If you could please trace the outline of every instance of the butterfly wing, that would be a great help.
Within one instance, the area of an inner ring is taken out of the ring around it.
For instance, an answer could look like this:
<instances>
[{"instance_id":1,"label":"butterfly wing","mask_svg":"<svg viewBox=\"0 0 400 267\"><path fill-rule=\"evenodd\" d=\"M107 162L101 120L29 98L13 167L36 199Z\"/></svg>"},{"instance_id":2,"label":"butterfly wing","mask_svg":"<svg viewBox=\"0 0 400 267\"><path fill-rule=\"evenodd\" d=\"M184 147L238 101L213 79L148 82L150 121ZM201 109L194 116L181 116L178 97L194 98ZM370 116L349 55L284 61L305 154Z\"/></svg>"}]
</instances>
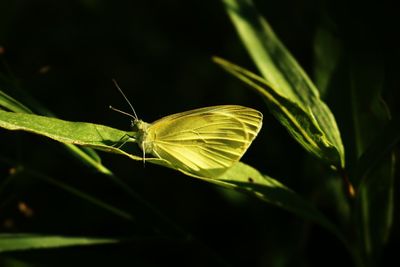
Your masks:
<instances>
[{"instance_id":1,"label":"butterfly wing","mask_svg":"<svg viewBox=\"0 0 400 267\"><path fill-rule=\"evenodd\" d=\"M144 142L152 147L151 152L154 156L161 158L168 161L178 169L203 177L215 178L219 176L241 158L248 148L258 133L262 125L262 113L256 110L250 108L234 105L225 105L197 109L171 115L160 119L149 126L147 138Z\"/></svg>"}]
</instances>

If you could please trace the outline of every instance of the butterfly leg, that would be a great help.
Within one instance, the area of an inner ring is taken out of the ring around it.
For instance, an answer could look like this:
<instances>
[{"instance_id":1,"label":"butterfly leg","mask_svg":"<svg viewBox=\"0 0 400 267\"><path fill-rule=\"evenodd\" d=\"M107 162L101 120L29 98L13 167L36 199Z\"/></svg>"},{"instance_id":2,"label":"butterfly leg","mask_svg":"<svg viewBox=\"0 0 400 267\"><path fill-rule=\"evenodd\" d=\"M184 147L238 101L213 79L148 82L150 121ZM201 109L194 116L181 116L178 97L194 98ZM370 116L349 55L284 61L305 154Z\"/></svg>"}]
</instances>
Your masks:
<instances>
[{"instance_id":1,"label":"butterfly leg","mask_svg":"<svg viewBox=\"0 0 400 267\"><path fill-rule=\"evenodd\" d=\"M125 145L126 143L130 141L130 139L134 139L134 138L126 133L124 133L126 134L122 136L117 143L113 144L112 146L117 148L119 149ZM125 137L126 139L123 142L123 140ZM121 142L122 140L122 144L118 144Z\"/></svg>"},{"instance_id":2,"label":"butterfly leg","mask_svg":"<svg viewBox=\"0 0 400 267\"><path fill-rule=\"evenodd\" d=\"M144 147L145 149L144 143L146 142L142 141L142 149L143 157L142 155L143 160L143 164L145 167L145 155L146 157L145 153L145 151Z\"/></svg>"}]
</instances>

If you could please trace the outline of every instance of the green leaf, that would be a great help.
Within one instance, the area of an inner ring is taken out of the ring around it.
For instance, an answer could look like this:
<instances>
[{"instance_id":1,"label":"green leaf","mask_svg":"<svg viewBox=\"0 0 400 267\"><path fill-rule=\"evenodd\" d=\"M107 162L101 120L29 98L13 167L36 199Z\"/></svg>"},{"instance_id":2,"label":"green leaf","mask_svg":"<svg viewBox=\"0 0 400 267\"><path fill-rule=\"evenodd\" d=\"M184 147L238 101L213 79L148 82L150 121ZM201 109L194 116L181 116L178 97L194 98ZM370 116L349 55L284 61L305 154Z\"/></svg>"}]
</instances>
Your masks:
<instances>
[{"instance_id":1,"label":"green leaf","mask_svg":"<svg viewBox=\"0 0 400 267\"><path fill-rule=\"evenodd\" d=\"M88 148L82 149L75 146L71 144L65 144L66 149L73 155L79 159L82 162L88 166L94 168L98 171L104 174L108 175L112 175L112 172L103 165L101 163L100 157L96 153L96 152ZM6 94L0 90L0 106L14 112L19 113L23 113L32 114L31 110L10 96ZM41 108L42 111L47 109ZM51 112L46 111L47 114Z\"/></svg>"},{"instance_id":2,"label":"green leaf","mask_svg":"<svg viewBox=\"0 0 400 267\"><path fill-rule=\"evenodd\" d=\"M49 249L65 247L74 246L83 246L105 244L116 243L120 241L116 239L102 238L78 237L55 236L47 235L23 234L0 234L0 253L26 250L41 249Z\"/></svg>"},{"instance_id":3,"label":"green leaf","mask_svg":"<svg viewBox=\"0 0 400 267\"><path fill-rule=\"evenodd\" d=\"M126 155L136 160L141 160L141 157L129 154L115 146L120 144L124 137L127 138L127 132L101 125L82 122L71 122L53 118L31 114L17 113L9 112L0 110L0 127L10 130L21 130L45 136L52 139L64 143L85 146L93 148Z\"/></svg>"},{"instance_id":4,"label":"green leaf","mask_svg":"<svg viewBox=\"0 0 400 267\"><path fill-rule=\"evenodd\" d=\"M382 130L373 140L365 150L359 159L355 169L353 170L352 175L357 181L361 182L365 182L371 170L386 159L388 155L392 152L395 147L400 141L400 120L398 117L389 121L388 123Z\"/></svg>"},{"instance_id":5,"label":"green leaf","mask_svg":"<svg viewBox=\"0 0 400 267\"><path fill-rule=\"evenodd\" d=\"M9 112L0 110L0 127L10 130L20 130L38 134L69 145L78 145L113 153L121 154L135 160L143 161L142 154L137 145L131 145L132 142L127 142L128 135L132 136L136 133L123 131L106 126L97 124L82 122L71 122L53 118L31 114L17 113ZM152 163L175 169L170 163L164 160L156 158L146 158L146 162ZM88 154L83 154L82 157L86 156ZM177 170L185 172L179 169Z\"/></svg>"},{"instance_id":6,"label":"green leaf","mask_svg":"<svg viewBox=\"0 0 400 267\"><path fill-rule=\"evenodd\" d=\"M355 155L358 159L355 174L352 178L359 185L356 203L357 224L359 243L366 266L373 266L379 262L393 223L394 197L394 174L395 158L393 153L389 153L391 148L399 139L399 131L398 120L384 127L390 118L388 110L380 95L384 85L384 63L375 48L366 46L353 52L350 59L350 94L352 105L352 117L354 125Z\"/></svg>"},{"instance_id":7,"label":"green leaf","mask_svg":"<svg viewBox=\"0 0 400 267\"><path fill-rule=\"evenodd\" d=\"M329 220L311 203L278 181L268 176L262 174L257 170L250 166L240 162L239 162L217 179L202 179L204 180L251 195L290 212L305 219L318 224L337 236L339 240L343 242L345 246L348 246L345 238L339 229Z\"/></svg>"},{"instance_id":8,"label":"green leaf","mask_svg":"<svg viewBox=\"0 0 400 267\"><path fill-rule=\"evenodd\" d=\"M337 149L330 141L321 129L310 110L305 110L296 103L282 96L275 91L273 85L267 81L249 71L220 58L214 58L214 61L224 68L226 70L249 85L253 89L260 93L266 101L271 112L298 142L309 152L318 158L334 166L341 166L341 159L339 151Z\"/></svg>"},{"instance_id":9,"label":"green leaf","mask_svg":"<svg viewBox=\"0 0 400 267\"><path fill-rule=\"evenodd\" d=\"M115 145L123 143L123 138L127 136L127 132L96 124L80 122L69 122L58 119L29 114L7 112L0 110L0 127L12 130L22 130L42 135L61 142L86 146L93 148L115 153L121 154L135 160L142 160L140 151L136 149L137 154L133 154L124 150ZM329 222L316 208L289 189L277 181L269 177L263 175L253 168L242 163L238 162L223 175L217 179L211 179L203 177L195 177L209 182L248 193L260 198L265 201L271 203L312 221L316 222L338 235L341 240L345 240L344 239L334 225ZM168 167L173 168L169 163L159 159L146 158L147 161ZM188 175L193 176L193 175L182 170L179 170ZM128 146L132 148L137 148L136 144L135 146ZM125 147L131 143L127 143L122 147Z\"/></svg>"},{"instance_id":10,"label":"green leaf","mask_svg":"<svg viewBox=\"0 0 400 267\"><path fill-rule=\"evenodd\" d=\"M363 255L366 262L371 266L375 266L380 261L384 247L388 240L393 223L394 209L394 191L395 159L394 154L388 154L384 160L374 167L365 178L364 182L360 184L356 201L357 207L359 238L359 244L363 251Z\"/></svg>"},{"instance_id":11,"label":"green leaf","mask_svg":"<svg viewBox=\"0 0 400 267\"><path fill-rule=\"evenodd\" d=\"M25 106L21 103L10 96L6 94L2 91L0 89L0 107L3 107L11 111L22 113L32 113L32 112L29 108Z\"/></svg>"},{"instance_id":12,"label":"green leaf","mask_svg":"<svg viewBox=\"0 0 400 267\"><path fill-rule=\"evenodd\" d=\"M246 48L268 85L279 95L288 101L298 105L298 107L309 113L322 133L328 144L337 150L338 159L329 163L339 167L344 167L345 163L344 156L344 149L336 122L334 117L330 110L320 98L319 93L317 89L305 72L290 53L279 40L268 23L256 10L251 0L223 0L227 11L238 33ZM298 139L296 139L303 147L305 143ZM312 154L319 154L316 150ZM309 147L304 147L309 151Z\"/></svg>"}]
</instances>

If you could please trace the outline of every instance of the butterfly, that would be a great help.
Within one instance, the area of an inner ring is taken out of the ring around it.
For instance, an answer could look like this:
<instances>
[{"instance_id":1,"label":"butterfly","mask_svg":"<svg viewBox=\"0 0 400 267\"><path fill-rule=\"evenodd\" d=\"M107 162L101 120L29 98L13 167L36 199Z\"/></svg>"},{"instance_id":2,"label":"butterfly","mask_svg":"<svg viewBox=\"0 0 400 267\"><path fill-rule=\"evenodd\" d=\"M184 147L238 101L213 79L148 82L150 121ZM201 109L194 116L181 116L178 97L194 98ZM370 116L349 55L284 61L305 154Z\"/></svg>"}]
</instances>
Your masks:
<instances>
[{"instance_id":1,"label":"butterfly","mask_svg":"<svg viewBox=\"0 0 400 267\"><path fill-rule=\"evenodd\" d=\"M239 161L257 135L262 126L262 113L254 109L238 105L223 105L200 108L170 115L162 118L150 124L143 121L138 118L132 106L117 84L118 88L132 109L134 115L114 108L110 106L111 109L129 116L133 119L132 124L133 128L137 130L135 134L131 139L136 142L143 152L143 160L148 153L155 157L166 161L177 169L199 177L217 178Z\"/></svg>"}]
</instances>

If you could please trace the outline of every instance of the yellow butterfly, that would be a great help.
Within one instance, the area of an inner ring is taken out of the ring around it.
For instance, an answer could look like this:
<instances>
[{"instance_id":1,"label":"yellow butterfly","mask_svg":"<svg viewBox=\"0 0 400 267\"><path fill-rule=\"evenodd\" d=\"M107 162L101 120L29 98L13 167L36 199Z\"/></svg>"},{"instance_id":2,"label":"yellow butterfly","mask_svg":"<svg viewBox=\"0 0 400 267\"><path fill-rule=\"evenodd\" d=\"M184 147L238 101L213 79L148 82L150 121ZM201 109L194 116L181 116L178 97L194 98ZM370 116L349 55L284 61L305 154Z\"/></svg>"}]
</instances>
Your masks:
<instances>
[{"instance_id":1,"label":"yellow butterfly","mask_svg":"<svg viewBox=\"0 0 400 267\"><path fill-rule=\"evenodd\" d=\"M260 130L262 125L262 113L254 109L237 105L225 105L206 107L187 111L167 116L160 119L150 124L143 121L138 118L132 106L127 99L121 89L117 86L133 111L134 115L125 112L111 107L110 108L133 118L132 125L137 131L134 137L131 137L139 146L142 150L144 159L146 154L150 154L157 158L163 159L168 162L175 168L192 174L199 177L216 178L220 176L242 157Z\"/></svg>"}]
</instances>

